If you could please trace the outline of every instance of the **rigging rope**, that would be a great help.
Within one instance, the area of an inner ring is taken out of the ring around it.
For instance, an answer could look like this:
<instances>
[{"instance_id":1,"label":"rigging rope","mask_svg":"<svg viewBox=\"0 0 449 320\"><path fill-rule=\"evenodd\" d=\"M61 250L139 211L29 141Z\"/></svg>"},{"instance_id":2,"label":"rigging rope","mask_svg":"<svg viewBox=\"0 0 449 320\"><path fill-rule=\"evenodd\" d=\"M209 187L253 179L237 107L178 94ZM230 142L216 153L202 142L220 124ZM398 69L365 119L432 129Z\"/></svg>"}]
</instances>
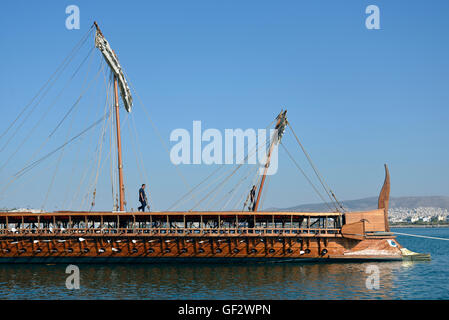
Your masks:
<instances>
[{"instance_id":1,"label":"rigging rope","mask_svg":"<svg viewBox=\"0 0 449 320\"><path fill-rule=\"evenodd\" d=\"M337 205L344 211L346 210L344 208L337 199L334 193L329 187L321 176L314 164L309 155L301 143L298 137L294 131L289 121L287 123L295 138L297 142L301 148L307 159L314 171L316 175L327 194L331 201L334 202L333 198L334 199L335 199ZM337 206L337 211L339 211L338 207Z\"/></svg>"},{"instance_id":2,"label":"rigging rope","mask_svg":"<svg viewBox=\"0 0 449 320\"><path fill-rule=\"evenodd\" d=\"M237 191L244 181L255 171L257 173L258 168L259 170L259 166L255 165L255 169L254 167L252 171L251 168L248 170L248 174L243 178L226 194L225 195L217 204L222 202L221 201L229 194L230 194L228 201L225 202L221 209L223 211L233 199L234 197L237 193Z\"/></svg>"},{"instance_id":3,"label":"rigging rope","mask_svg":"<svg viewBox=\"0 0 449 320\"><path fill-rule=\"evenodd\" d=\"M78 98L72 106L66 113L54 129L50 134L49 136L51 137L58 129L62 124L64 121L74 109L78 104L83 96L86 90L90 88L90 87L91 82L88 87L84 90L82 92ZM78 72L79 69L85 61L88 58L95 48L96 47L93 47L83 61L75 73ZM86 83L87 77L88 73L89 75L89 69L83 84L82 89L84 89ZM100 69L97 74L97 75L100 73L101 69L100 67ZM75 74L74 74L71 79L72 79ZM89 66L90 68L90 64L89 62Z\"/></svg>"},{"instance_id":4,"label":"rigging rope","mask_svg":"<svg viewBox=\"0 0 449 320\"><path fill-rule=\"evenodd\" d=\"M392 232L395 234L407 236L423 238L439 240L449 241L449 239L447 238L443 238L427 236L419 235L405 234L407 233Z\"/></svg>"},{"instance_id":5,"label":"rigging rope","mask_svg":"<svg viewBox=\"0 0 449 320\"><path fill-rule=\"evenodd\" d=\"M14 177L18 178L20 177L30 170L36 166L41 162L69 144L90 130L98 125L105 117L109 115L109 111L108 114L102 117L98 120L82 131L73 137L68 141L62 145L47 154L39 159L30 164L14 174Z\"/></svg>"},{"instance_id":6,"label":"rigging rope","mask_svg":"<svg viewBox=\"0 0 449 320\"><path fill-rule=\"evenodd\" d=\"M53 78L59 71L62 67L61 73L73 58L77 51L83 46L92 30L93 30L93 25L80 40L69 53L49 78L30 101L21 111L15 119L5 130L0 136L0 139L3 138L14 125L23 114L40 94L45 87L51 82ZM65 62L70 58L67 64Z\"/></svg>"},{"instance_id":7,"label":"rigging rope","mask_svg":"<svg viewBox=\"0 0 449 320\"><path fill-rule=\"evenodd\" d=\"M262 177L262 176L258 174L258 171L259 167L256 167L256 170L253 177L252 182L250 186L257 185L259 185L259 182ZM245 207L246 209L247 207L248 200L250 199L250 193L247 193L247 196L244 203L243 202L243 207L241 211L245 211ZM236 210L238 205L239 207L242 202L244 197L245 197L245 193L242 193L242 195L240 199L240 201L238 201L234 207ZM251 208L249 207L247 208L249 209Z\"/></svg>"},{"instance_id":8,"label":"rigging rope","mask_svg":"<svg viewBox=\"0 0 449 320\"><path fill-rule=\"evenodd\" d=\"M76 151L75 152L75 158L73 163L72 168L70 172L69 180L68 180L65 193L64 198L62 202L61 208L67 208L67 204L69 192L69 188L71 187L73 178L75 174L75 166L78 162L79 157L81 153L80 151L81 145L82 144L78 144L78 147Z\"/></svg>"},{"instance_id":9,"label":"rigging rope","mask_svg":"<svg viewBox=\"0 0 449 320\"><path fill-rule=\"evenodd\" d=\"M137 149L138 155L136 155L136 161L138 164L140 160L140 165L142 169L143 175L147 184L149 181L147 171L145 167L144 162L143 156L139 147L135 148ZM137 147L138 146L140 145L139 138L134 119L134 116L135 115L131 114L131 122L133 129L134 136ZM154 203L153 203L151 198L152 192L151 193L148 186L148 192L147 190L148 197L148 201L147 206L150 207L150 204L153 208L153 212L154 210ZM130 128L130 125L128 125L128 128Z\"/></svg>"},{"instance_id":10,"label":"rigging rope","mask_svg":"<svg viewBox=\"0 0 449 320\"><path fill-rule=\"evenodd\" d=\"M6 148L13 138L31 115L49 91L59 78L60 77L62 73L72 60L74 58L74 54L53 81L51 85L47 88L40 98L31 110L25 117L19 125L14 132L3 146L0 151L1 152ZM55 100L52 105L47 110L47 114L50 108L51 109L54 104ZM66 87L64 87L60 93L60 95L65 88ZM0 170L5 166L4 164ZM78 49L81 48L80 46ZM71 78L69 81L70 82Z\"/></svg>"},{"instance_id":11,"label":"rigging rope","mask_svg":"<svg viewBox=\"0 0 449 320\"><path fill-rule=\"evenodd\" d=\"M3 164L0 168L0 171L6 166L17 153L26 142L32 135L33 133L36 129L43 121L43 120L55 105L57 100L58 100L61 95L68 86L73 78L73 76L77 73L79 69L78 68L75 72L65 85L58 95L53 101L39 120L34 126L28 134L22 141L10 157ZM36 152L32 155L31 159L41 150L43 146L45 146L49 139L50 139L54 132L49 135L46 140L42 143L37 152ZM83 96L84 92L82 92L76 103L72 106L72 109L77 105L82 96ZM100 69L97 74L98 77L98 75L100 71ZM90 87L90 83L89 86L86 90ZM83 64L84 62L86 60L83 60ZM88 78L86 77L85 81Z\"/></svg>"},{"instance_id":12,"label":"rigging rope","mask_svg":"<svg viewBox=\"0 0 449 320\"><path fill-rule=\"evenodd\" d=\"M67 183L64 199L62 203L62 208L67 208L68 197L69 191L69 187L73 184L70 182L72 182L75 170L75 166L78 162L78 159L81 153L80 151L81 145L80 143L78 149L75 153L75 160L74 160L69 180ZM36 154L43 148L51 137L51 135L57 130L53 130L53 131L47 138L44 142L32 156L29 160L33 159ZM84 88L86 83L87 78L90 72L92 59L93 56L91 54L90 58L87 73L82 88ZM103 61L101 60L100 64L100 68L98 72L104 71L103 65ZM75 196L73 196L73 197L70 203L70 207L72 207L72 204L75 198ZM85 122L87 122L89 118L89 114L87 112ZM77 192L73 195L78 194L79 192L79 188Z\"/></svg>"},{"instance_id":13,"label":"rigging rope","mask_svg":"<svg viewBox=\"0 0 449 320\"><path fill-rule=\"evenodd\" d=\"M146 109L146 108L137 92L126 73L123 71L124 72L127 79L132 90L133 90L137 97L143 110L153 129L156 133L159 139L167 153L169 157L170 156L170 152L168 148L159 131L149 115L149 114ZM174 166L178 174L181 178L183 182L189 190L190 186L185 178L182 174L178 166Z\"/></svg>"},{"instance_id":14,"label":"rigging rope","mask_svg":"<svg viewBox=\"0 0 449 320\"><path fill-rule=\"evenodd\" d=\"M80 174L81 178L78 184L77 190L76 191L73 195L69 206L70 207L72 208L81 191L81 188L88 174L90 167L86 166L81 175ZM107 91L109 96L111 95L110 91L112 84L111 85L111 80L109 80L109 86L106 77L106 72L104 68L102 68L105 87ZM90 143L88 147L88 148L84 150L83 154L87 155L86 156L85 161L81 162L84 163L88 161L90 153L91 147ZM86 114L86 122L91 117L87 112ZM107 100L104 107L107 108L108 106ZM103 65L104 61L102 59L101 61L101 65ZM111 112L108 117L111 118Z\"/></svg>"},{"instance_id":15,"label":"rigging rope","mask_svg":"<svg viewBox=\"0 0 449 320\"><path fill-rule=\"evenodd\" d=\"M332 209L328 203L324 198L310 179L296 161L287 149L282 142L280 144L284 149L289 157L295 165L300 171L321 199L332 212ZM338 212L338 207L337 210Z\"/></svg>"},{"instance_id":16,"label":"rigging rope","mask_svg":"<svg viewBox=\"0 0 449 320\"><path fill-rule=\"evenodd\" d=\"M208 197L219 188L225 184L242 166L248 158L257 152L260 148L265 147L262 143L259 147L255 146L253 151L252 149L250 154L248 151L248 153L241 163L234 170L217 186L213 189L204 197L198 202L189 210L191 211L195 208L200 204ZM268 142L271 142L268 140L266 140L265 148ZM226 173L229 172L228 170Z\"/></svg>"},{"instance_id":17,"label":"rigging rope","mask_svg":"<svg viewBox=\"0 0 449 320\"><path fill-rule=\"evenodd\" d=\"M55 153L60 150L73 141L80 137L85 133L100 123L103 119L104 118L102 118L97 121L87 128L59 147L47 154L41 158L26 166L22 169L15 173L11 179L9 180L7 185L2 189L1 193L2 195L9 186L23 175L35 167L41 162ZM33 155L32 159L35 156Z\"/></svg>"},{"instance_id":18,"label":"rigging rope","mask_svg":"<svg viewBox=\"0 0 449 320\"><path fill-rule=\"evenodd\" d=\"M261 202L260 204L260 208L262 209L263 206L266 199L266 196L268 188L269 182L271 181L270 177L272 176L270 175L269 174L266 178L265 182L265 186L262 192ZM263 210L259 210L261 211Z\"/></svg>"},{"instance_id":19,"label":"rigging rope","mask_svg":"<svg viewBox=\"0 0 449 320\"><path fill-rule=\"evenodd\" d=\"M196 189L206 181L217 172L222 168L224 167L224 164L223 164L220 166L211 173L199 183L195 186L192 188L185 194L168 208L167 211L168 211L179 205L182 200L183 200L189 195Z\"/></svg>"},{"instance_id":20,"label":"rigging rope","mask_svg":"<svg viewBox=\"0 0 449 320\"><path fill-rule=\"evenodd\" d=\"M100 164L101 162L101 157L103 148L103 144L106 133L108 121L108 120L110 120L105 118L103 122L102 131L98 142L99 146L97 155L97 166L95 178L93 185L94 190L93 191L93 196L90 209L91 211L95 204L96 188L98 180L100 170L101 170ZM112 82L110 82L110 84L106 91L106 100L104 110L104 114L106 114L109 101L109 96L110 90L112 86Z\"/></svg>"},{"instance_id":21,"label":"rigging rope","mask_svg":"<svg viewBox=\"0 0 449 320\"><path fill-rule=\"evenodd\" d=\"M82 201L80 207L82 208L86 202L86 206L87 204L88 197L92 191L89 190L93 190L96 186L98 175L102 168L105 162L104 162L100 165L99 169L95 170L93 169L97 166L93 165L92 165L91 169L92 171L89 179L88 180L87 188L86 189L88 190L85 195ZM101 161L101 151L103 143L102 137L100 134L100 137L97 143L97 147L96 148L97 152L97 156L99 160L99 164ZM113 118L112 113L108 113L110 114L105 118L105 122L107 118ZM109 152L108 157L110 154Z\"/></svg>"},{"instance_id":22,"label":"rigging rope","mask_svg":"<svg viewBox=\"0 0 449 320\"><path fill-rule=\"evenodd\" d=\"M221 186L225 183L239 170L242 165L243 164L240 164L220 183L208 193L207 193L205 197L202 198L199 202L195 203L194 207L193 207L188 211L191 211L197 207L213 193ZM226 171L225 173L229 172L230 171ZM217 178L214 182L218 180ZM211 185L210 183L208 186ZM218 177L221 178L221 177L222 176Z\"/></svg>"},{"instance_id":23,"label":"rigging rope","mask_svg":"<svg viewBox=\"0 0 449 320\"><path fill-rule=\"evenodd\" d=\"M132 148L135 158L136 162L136 166L138 170L140 176L146 176L143 172L137 154L135 144L134 137L132 134L130 123L132 121L128 121L128 126L129 134L131 138L131 144ZM145 178L147 181L146 177ZM128 114L127 115L128 117Z\"/></svg>"},{"instance_id":24,"label":"rigging rope","mask_svg":"<svg viewBox=\"0 0 449 320\"><path fill-rule=\"evenodd\" d=\"M219 190L221 190L225 185L226 180L229 180L227 177L227 179L218 185L218 187L214 190L216 190L214 196L213 195L205 205L205 208L207 208L211 202L215 199L218 194ZM225 196L226 198L227 193L225 193L224 197L223 197L218 201L217 205L222 201ZM238 182L237 185L244 181L242 179L241 182ZM254 153L256 152L255 150ZM244 178L246 178L245 176ZM232 174L231 175L232 177Z\"/></svg>"},{"instance_id":25,"label":"rigging rope","mask_svg":"<svg viewBox=\"0 0 449 320\"><path fill-rule=\"evenodd\" d=\"M61 152L56 165L55 170L53 175L49 186L43 203L41 207L43 211L46 204L52 188L62 159L65 152L66 148L61 148ZM76 107L81 99L84 93L83 92L64 117L50 135L49 138L54 134L68 116L73 110L77 111L78 109ZM75 112L69 126L67 131L66 140L69 138L71 130L73 126L73 123L75 119ZM83 84L82 88L85 88L88 76L90 72L90 62ZM90 55L93 50L93 47L89 53L80 65L76 72L81 68L85 61ZM91 86L89 85L86 90Z\"/></svg>"},{"instance_id":26,"label":"rigging rope","mask_svg":"<svg viewBox=\"0 0 449 320\"><path fill-rule=\"evenodd\" d=\"M170 210L183 202L182 200L186 199L186 197L197 189L201 185L205 182L222 168L226 165L222 164L204 179L185 194L171 206L166 211ZM253 149L249 151L247 156L244 160L243 162L250 156L249 152L251 151L251 155L258 151L261 147L261 146L257 147L257 144L254 148L254 152ZM222 176L228 172L230 172L230 170L228 170L212 182L210 183L205 187L206 189L221 178ZM264 129L266 129L271 126L275 122L273 121ZM269 142L265 141L265 146ZM199 192L200 189L195 192Z\"/></svg>"}]
</instances>

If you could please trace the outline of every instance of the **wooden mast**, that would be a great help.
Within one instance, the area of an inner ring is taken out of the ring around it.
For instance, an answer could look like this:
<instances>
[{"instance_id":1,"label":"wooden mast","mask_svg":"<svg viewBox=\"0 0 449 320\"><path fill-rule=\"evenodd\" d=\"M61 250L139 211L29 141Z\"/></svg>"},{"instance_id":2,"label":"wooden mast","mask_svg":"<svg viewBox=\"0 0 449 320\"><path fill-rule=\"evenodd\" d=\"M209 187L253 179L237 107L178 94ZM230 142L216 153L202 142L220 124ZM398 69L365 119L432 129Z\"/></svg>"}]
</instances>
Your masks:
<instances>
[{"instance_id":1,"label":"wooden mast","mask_svg":"<svg viewBox=\"0 0 449 320\"><path fill-rule=\"evenodd\" d=\"M257 211L259 204L259 203L261 196L262 191L266 177L266 175L270 162L272 152L274 145L274 139L271 143L269 151L267 157L267 161L265 165L264 171L259 188L257 198L253 211Z\"/></svg>"},{"instance_id":2,"label":"wooden mast","mask_svg":"<svg viewBox=\"0 0 449 320\"><path fill-rule=\"evenodd\" d=\"M273 149L275 144L279 142L284 130L285 125L286 121L286 114L287 110L283 111L285 112L281 111L281 112L277 117L277 122L275 127L276 131L274 134L273 139L270 145L269 151L267 157L267 161L265 165L264 171L259 188L257 198L254 207L253 211L257 211L259 204L264 184L266 177L267 171L270 165L271 157Z\"/></svg>"},{"instance_id":3,"label":"wooden mast","mask_svg":"<svg viewBox=\"0 0 449 320\"><path fill-rule=\"evenodd\" d=\"M121 146L121 141L120 124L119 107L118 84L117 78L118 77L114 76L114 82L115 104L115 111L116 125L117 143L118 163L119 185L119 210L124 212L124 195L123 172L122 155Z\"/></svg>"},{"instance_id":4,"label":"wooden mast","mask_svg":"<svg viewBox=\"0 0 449 320\"><path fill-rule=\"evenodd\" d=\"M95 39L95 46L100 49L106 61L111 68L114 74L114 87L115 109L116 128L117 144L118 169L119 181L119 211L124 211L124 195L123 172L122 154L121 145L121 135L120 124L119 105L118 82L118 73L121 73L120 66L118 63L118 59L114 51L110 48L101 31L97 23L94 20L94 25L98 33ZM103 38L99 40L97 45L97 38L98 34ZM128 105L127 111L130 112L130 105ZM124 101L126 109L126 101ZM112 54L115 57L111 57Z\"/></svg>"}]
</instances>

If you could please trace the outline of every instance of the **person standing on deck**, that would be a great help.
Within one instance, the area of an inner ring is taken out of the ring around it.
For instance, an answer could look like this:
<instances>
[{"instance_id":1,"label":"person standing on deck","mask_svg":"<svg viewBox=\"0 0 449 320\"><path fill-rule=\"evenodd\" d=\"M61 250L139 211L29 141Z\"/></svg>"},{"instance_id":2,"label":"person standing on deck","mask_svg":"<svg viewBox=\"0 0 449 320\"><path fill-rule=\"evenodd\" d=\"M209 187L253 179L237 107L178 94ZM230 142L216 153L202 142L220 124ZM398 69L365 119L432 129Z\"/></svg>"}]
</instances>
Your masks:
<instances>
[{"instance_id":1,"label":"person standing on deck","mask_svg":"<svg viewBox=\"0 0 449 320\"><path fill-rule=\"evenodd\" d=\"M139 190L139 202L142 204L140 205L142 206L138 207L138 211L142 210L142 212L146 210L145 209L147 205L147 200L145 192L145 184L142 184L141 188Z\"/></svg>"},{"instance_id":2,"label":"person standing on deck","mask_svg":"<svg viewBox=\"0 0 449 320\"><path fill-rule=\"evenodd\" d=\"M249 207L250 211L254 211L256 198L255 199L256 191L256 187L254 184L250 192L250 205Z\"/></svg>"}]
</instances>

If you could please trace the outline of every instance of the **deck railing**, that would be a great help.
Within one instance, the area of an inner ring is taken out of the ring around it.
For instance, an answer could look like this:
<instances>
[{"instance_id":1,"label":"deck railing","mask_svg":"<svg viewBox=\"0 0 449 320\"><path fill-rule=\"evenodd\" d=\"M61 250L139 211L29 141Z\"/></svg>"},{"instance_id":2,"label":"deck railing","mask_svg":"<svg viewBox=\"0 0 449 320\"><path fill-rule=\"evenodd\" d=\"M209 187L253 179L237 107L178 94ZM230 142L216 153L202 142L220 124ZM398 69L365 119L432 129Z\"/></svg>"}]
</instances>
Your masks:
<instances>
[{"instance_id":1,"label":"deck railing","mask_svg":"<svg viewBox=\"0 0 449 320\"><path fill-rule=\"evenodd\" d=\"M61 236L65 237L76 236L139 236L166 237L199 237L203 236L218 237L237 237L246 236L250 237L271 236L277 237L282 236L332 236L339 236L341 233L339 228L298 228L266 227L259 227L249 228L245 227L207 228L181 228L177 227L165 228L161 227L149 228L131 228L126 228L28 228L0 229L0 236L17 236L21 237L28 236Z\"/></svg>"}]
</instances>

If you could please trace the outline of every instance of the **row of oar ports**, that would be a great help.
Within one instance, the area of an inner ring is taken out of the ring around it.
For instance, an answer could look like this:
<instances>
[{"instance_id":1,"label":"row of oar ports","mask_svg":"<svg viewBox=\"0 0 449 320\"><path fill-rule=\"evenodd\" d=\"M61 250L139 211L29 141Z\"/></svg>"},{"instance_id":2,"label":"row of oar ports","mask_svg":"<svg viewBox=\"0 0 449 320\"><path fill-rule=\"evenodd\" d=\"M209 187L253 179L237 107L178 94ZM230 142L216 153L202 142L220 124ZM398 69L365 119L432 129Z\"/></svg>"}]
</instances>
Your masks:
<instances>
[{"instance_id":1,"label":"row of oar ports","mask_svg":"<svg viewBox=\"0 0 449 320\"><path fill-rule=\"evenodd\" d=\"M73 248L67 248L61 252L72 253L74 252ZM112 252L117 253L123 251L119 248L112 247ZM89 253L90 249L86 247L82 249L81 248L80 252L85 253ZM32 251L37 254L41 253L43 251L41 248L37 248ZM21 248L16 251L22 253L27 253L27 248ZM301 249L300 254L310 254L310 249L305 249L303 252ZM253 248L248 251L253 254L258 253L258 249ZM214 250L215 253L221 253L224 251L219 247ZM97 253L102 253L106 252L106 248L99 248ZM186 253L188 252L187 248L182 248L178 251L181 253ZM199 253L203 253L206 251L202 248L198 248L195 252ZM132 253L137 253L140 251L136 248L133 248L129 251ZM235 254L239 253L241 249L235 248L231 251ZM4 248L2 251L5 253L9 253L12 251L8 248ZM56 253L60 252L55 248L48 250L52 253ZM266 250L271 254L276 252L276 250L272 248ZM162 251L165 253L171 253L171 248L167 248ZM286 253L291 254L294 252L291 248L285 250ZM153 253L156 251L152 248L147 249L147 253ZM320 254L324 255L327 254L327 249L323 249Z\"/></svg>"},{"instance_id":2,"label":"row of oar ports","mask_svg":"<svg viewBox=\"0 0 449 320\"><path fill-rule=\"evenodd\" d=\"M165 240L153 239L148 241L149 243L154 242L159 243L166 242L168 243L177 240L169 239ZM114 253L119 253L123 249L112 246L111 250ZM201 246L193 251L196 253L204 253L205 251ZM21 254L28 252L26 248L22 247L16 251ZM306 254L310 254L310 249L301 250L299 251L300 255ZM89 247L85 247L80 250L81 253L89 253L90 251ZM214 249L214 253L222 253L223 249L218 246ZM75 251L70 247L61 251L61 252L72 253ZM104 247L100 247L96 252L100 254L107 251ZM259 252L254 247L246 253L253 254ZM32 251L37 254L43 251L39 246ZM294 253L294 249L288 248L283 251L289 254ZM150 247L145 251L150 254L155 252L154 248ZM271 254L276 252L275 248L270 248L265 251ZM48 251L52 253L56 253L60 252L57 248L52 248ZM231 244L231 239L219 239L218 242L224 241ZM186 253L189 251L184 247L179 250L180 253ZM134 247L128 252L137 253L140 251ZM161 251L164 253L170 253L172 249L166 248ZM324 249L319 253L323 256L328 253L327 249ZM5 253L9 253L12 251L8 248L4 248L1 250ZM232 253L236 254L240 252L239 248L232 249ZM200 245L205 242L209 242L209 240L201 240L197 242ZM114 242L127 242L127 239L119 239ZM142 240L134 239L130 241L135 244ZM82 242L88 240L81 237L77 241ZM284 238L277 238L277 242L284 242ZM195 239L187 239L186 242L195 242ZM247 239L243 239L238 242L247 243ZM266 240L262 238L257 240L263 243ZM14 241L9 244L18 244L20 241ZM302 243L302 239L296 239L297 243ZM35 244L39 243L39 240L32 240ZM66 240L58 240L58 242L66 242ZM111 240L107 240L108 244L112 242ZM45 242L49 242L49 240L41 240Z\"/></svg>"}]
</instances>

